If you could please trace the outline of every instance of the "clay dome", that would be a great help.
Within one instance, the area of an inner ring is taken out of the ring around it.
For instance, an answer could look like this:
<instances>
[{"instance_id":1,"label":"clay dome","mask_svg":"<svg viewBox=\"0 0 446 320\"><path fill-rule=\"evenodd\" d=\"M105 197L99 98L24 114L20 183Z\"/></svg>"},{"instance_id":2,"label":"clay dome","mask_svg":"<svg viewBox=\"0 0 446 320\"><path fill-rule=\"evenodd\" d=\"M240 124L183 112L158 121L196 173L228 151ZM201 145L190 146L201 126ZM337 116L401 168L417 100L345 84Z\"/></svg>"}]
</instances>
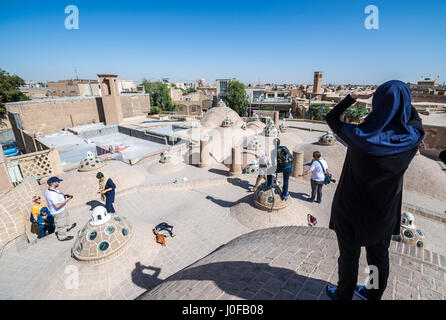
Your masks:
<instances>
[{"instance_id":1,"label":"clay dome","mask_svg":"<svg viewBox=\"0 0 446 320\"><path fill-rule=\"evenodd\" d=\"M426 242L424 234L421 230L417 228L414 222L414 216L408 212L402 213L401 224L400 234L392 236L392 240L421 248L426 248Z\"/></svg>"},{"instance_id":2,"label":"clay dome","mask_svg":"<svg viewBox=\"0 0 446 320\"><path fill-rule=\"evenodd\" d=\"M225 121L224 119L221 125L223 127L233 127L234 123L229 115L227 115L225 119Z\"/></svg>"},{"instance_id":3,"label":"clay dome","mask_svg":"<svg viewBox=\"0 0 446 320\"><path fill-rule=\"evenodd\" d=\"M169 163L171 161L172 157L167 150L162 153L161 152L161 157L159 162L162 163Z\"/></svg>"},{"instance_id":4,"label":"clay dome","mask_svg":"<svg viewBox=\"0 0 446 320\"><path fill-rule=\"evenodd\" d=\"M248 143L247 149L253 151L258 151L261 146L260 141L258 136L255 136L251 138Z\"/></svg>"},{"instance_id":5,"label":"clay dome","mask_svg":"<svg viewBox=\"0 0 446 320\"><path fill-rule=\"evenodd\" d=\"M78 261L89 264L99 264L119 255L127 246L133 235L133 228L125 218L116 214L109 214L103 206L97 206L93 211L91 220L85 226L78 234L76 241L72 249L72 256Z\"/></svg>"},{"instance_id":6,"label":"clay dome","mask_svg":"<svg viewBox=\"0 0 446 320\"><path fill-rule=\"evenodd\" d=\"M237 113L233 110L227 107L224 102L220 101L219 106L209 109L203 117L201 121L201 126L208 128L216 128L221 126L225 120L229 119L232 122L233 126L242 127L243 121Z\"/></svg>"},{"instance_id":7,"label":"clay dome","mask_svg":"<svg viewBox=\"0 0 446 320\"><path fill-rule=\"evenodd\" d=\"M284 201L281 196L282 194L282 190L279 185L277 180L276 182L273 178L273 184L272 188L266 188L266 183L259 186L254 194L254 199L253 201L255 206L260 209L266 211L276 211L281 210L289 206L291 202L291 197Z\"/></svg>"},{"instance_id":8,"label":"clay dome","mask_svg":"<svg viewBox=\"0 0 446 320\"><path fill-rule=\"evenodd\" d=\"M93 153L89 152L86 158L80 161L79 167L78 171L83 172L95 170L101 168L105 166L105 162L94 155Z\"/></svg>"},{"instance_id":9,"label":"clay dome","mask_svg":"<svg viewBox=\"0 0 446 320\"><path fill-rule=\"evenodd\" d=\"M286 123L285 122L284 120L279 126L279 129L281 133L287 133L288 131L288 127Z\"/></svg>"},{"instance_id":10,"label":"clay dome","mask_svg":"<svg viewBox=\"0 0 446 320\"><path fill-rule=\"evenodd\" d=\"M264 130L265 126L265 125L262 121L258 120L254 120L256 121L252 121L247 124L248 129L250 129L256 132L256 133L260 133Z\"/></svg>"},{"instance_id":11,"label":"clay dome","mask_svg":"<svg viewBox=\"0 0 446 320\"><path fill-rule=\"evenodd\" d=\"M328 131L326 134L320 137L319 142L320 145L326 145L330 146L335 145L337 141L334 135L331 131Z\"/></svg>"},{"instance_id":12,"label":"clay dome","mask_svg":"<svg viewBox=\"0 0 446 320\"><path fill-rule=\"evenodd\" d=\"M279 131L275 125L273 121L269 121L269 123L265 128L265 136L270 137L277 137L279 135Z\"/></svg>"}]
</instances>

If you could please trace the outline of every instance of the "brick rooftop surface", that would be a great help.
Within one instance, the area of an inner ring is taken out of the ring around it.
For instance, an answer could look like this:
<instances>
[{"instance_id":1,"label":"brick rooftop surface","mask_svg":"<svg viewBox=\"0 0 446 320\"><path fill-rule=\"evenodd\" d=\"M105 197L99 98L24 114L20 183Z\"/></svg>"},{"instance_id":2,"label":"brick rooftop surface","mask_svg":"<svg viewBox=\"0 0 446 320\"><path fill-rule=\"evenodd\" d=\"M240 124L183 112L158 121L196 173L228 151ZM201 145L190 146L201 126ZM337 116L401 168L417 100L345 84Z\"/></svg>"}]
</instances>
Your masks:
<instances>
[{"instance_id":1,"label":"brick rooftop surface","mask_svg":"<svg viewBox=\"0 0 446 320\"><path fill-rule=\"evenodd\" d=\"M295 227L279 227L255 231L238 237L197 262L171 276L138 298L144 300L172 300L177 299L204 300L208 299L229 300L250 299L259 300L314 300L326 300L325 285L330 284L337 284L338 274L337 266L338 248L335 233L325 228ZM407 246L400 243L392 242L390 249L391 270L387 288L383 298L387 300L446 299L446 262L444 257L426 250ZM365 270L366 264L364 251L361 255L358 283L364 283L366 276Z\"/></svg>"}]
</instances>

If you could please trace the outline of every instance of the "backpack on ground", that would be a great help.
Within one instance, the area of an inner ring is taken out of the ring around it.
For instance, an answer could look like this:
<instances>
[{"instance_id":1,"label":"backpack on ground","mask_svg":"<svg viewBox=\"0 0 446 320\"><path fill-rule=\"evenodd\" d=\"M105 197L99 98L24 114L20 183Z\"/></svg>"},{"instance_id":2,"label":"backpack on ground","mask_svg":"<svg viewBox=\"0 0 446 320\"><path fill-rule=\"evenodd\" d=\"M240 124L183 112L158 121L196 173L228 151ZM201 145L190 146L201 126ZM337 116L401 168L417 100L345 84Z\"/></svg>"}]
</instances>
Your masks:
<instances>
[{"instance_id":1,"label":"backpack on ground","mask_svg":"<svg viewBox=\"0 0 446 320\"><path fill-rule=\"evenodd\" d=\"M285 167L286 167L292 164L294 160L294 158L286 146L278 146L277 154L278 158L277 160L280 166Z\"/></svg>"}]
</instances>

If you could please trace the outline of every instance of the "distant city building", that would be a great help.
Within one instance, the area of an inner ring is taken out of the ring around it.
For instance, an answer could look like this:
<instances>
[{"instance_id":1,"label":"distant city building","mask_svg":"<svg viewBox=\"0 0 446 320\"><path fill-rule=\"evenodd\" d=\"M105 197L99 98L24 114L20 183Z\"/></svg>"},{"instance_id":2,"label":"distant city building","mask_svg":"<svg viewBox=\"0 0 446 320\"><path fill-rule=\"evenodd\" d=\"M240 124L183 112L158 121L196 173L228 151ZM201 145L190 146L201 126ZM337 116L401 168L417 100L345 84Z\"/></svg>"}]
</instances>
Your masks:
<instances>
[{"instance_id":1,"label":"distant city building","mask_svg":"<svg viewBox=\"0 0 446 320\"><path fill-rule=\"evenodd\" d=\"M271 87L269 86L262 87L250 87L245 89L248 96L251 107L251 111L258 110L266 110L279 111L281 116L285 116L291 107L292 101L289 90L279 89L278 86Z\"/></svg>"},{"instance_id":2,"label":"distant city building","mask_svg":"<svg viewBox=\"0 0 446 320\"><path fill-rule=\"evenodd\" d=\"M100 96L101 94L99 82L96 80L74 79L70 80L60 80L56 82L48 82L49 94L54 97L63 97L86 96Z\"/></svg>"},{"instance_id":3,"label":"distant city building","mask_svg":"<svg viewBox=\"0 0 446 320\"><path fill-rule=\"evenodd\" d=\"M24 85L20 88L27 88L29 89L34 88L32 89L37 88L43 88L46 86L43 83L39 82L35 82L31 80L32 81L26 82L25 81L25 85Z\"/></svg>"},{"instance_id":4,"label":"distant city building","mask_svg":"<svg viewBox=\"0 0 446 320\"><path fill-rule=\"evenodd\" d=\"M132 80L118 80L118 88L120 93L145 93L144 87L143 87L142 83L136 82Z\"/></svg>"},{"instance_id":5,"label":"distant city building","mask_svg":"<svg viewBox=\"0 0 446 320\"><path fill-rule=\"evenodd\" d=\"M28 81L30 82L26 82L23 86L18 89L32 100L44 99L48 98L49 94L49 90L46 87L44 83L40 83L32 81Z\"/></svg>"},{"instance_id":6,"label":"distant city building","mask_svg":"<svg viewBox=\"0 0 446 320\"><path fill-rule=\"evenodd\" d=\"M323 72L314 72L314 79L313 90L313 94L319 94L323 93L322 88L322 84Z\"/></svg>"},{"instance_id":7,"label":"distant city building","mask_svg":"<svg viewBox=\"0 0 446 320\"><path fill-rule=\"evenodd\" d=\"M435 78L427 77L423 77L418 81L417 86L420 88L431 88L439 86L438 82L436 81L439 79Z\"/></svg>"},{"instance_id":8,"label":"distant city building","mask_svg":"<svg viewBox=\"0 0 446 320\"><path fill-rule=\"evenodd\" d=\"M228 85L230 80L234 80L232 79L216 79L216 86L217 90L216 94L217 98L217 101L224 100L222 101L226 100L226 96Z\"/></svg>"}]
</instances>

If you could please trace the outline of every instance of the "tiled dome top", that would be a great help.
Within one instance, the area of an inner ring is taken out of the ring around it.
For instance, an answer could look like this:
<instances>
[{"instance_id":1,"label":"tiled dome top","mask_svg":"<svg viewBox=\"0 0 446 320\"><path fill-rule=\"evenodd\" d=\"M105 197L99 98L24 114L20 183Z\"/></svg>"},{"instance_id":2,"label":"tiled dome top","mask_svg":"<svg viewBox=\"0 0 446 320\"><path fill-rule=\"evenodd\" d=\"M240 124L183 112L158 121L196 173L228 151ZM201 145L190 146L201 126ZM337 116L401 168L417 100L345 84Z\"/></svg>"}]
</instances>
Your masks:
<instances>
[{"instance_id":1,"label":"tiled dome top","mask_svg":"<svg viewBox=\"0 0 446 320\"><path fill-rule=\"evenodd\" d=\"M124 217L114 214L107 214L104 207L98 207L94 209L103 208L105 212L95 215L93 212L93 217L79 233L76 241L72 249L72 256L78 261L90 264L99 264L110 259L110 258L118 255L128 244L133 234L133 228ZM98 221L98 216L100 216L100 220ZM103 224L99 221L104 221Z\"/></svg>"},{"instance_id":2,"label":"tiled dome top","mask_svg":"<svg viewBox=\"0 0 446 320\"><path fill-rule=\"evenodd\" d=\"M282 133L286 133L288 131L288 127L286 123L285 122L284 120L279 126L280 132Z\"/></svg>"},{"instance_id":3,"label":"tiled dome top","mask_svg":"<svg viewBox=\"0 0 446 320\"><path fill-rule=\"evenodd\" d=\"M270 137L274 137L279 135L279 131L275 125L273 121L269 121L269 123L265 128L265 136Z\"/></svg>"},{"instance_id":4,"label":"tiled dome top","mask_svg":"<svg viewBox=\"0 0 446 320\"><path fill-rule=\"evenodd\" d=\"M319 144L324 145L335 145L337 140L331 131L328 131L325 135L321 136L319 140Z\"/></svg>"},{"instance_id":5,"label":"tiled dome top","mask_svg":"<svg viewBox=\"0 0 446 320\"><path fill-rule=\"evenodd\" d=\"M254 200L253 198L254 205L258 208L262 210L269 211L277 211L286 208L291 202L291 197L284 201L281 197L282 193L282 189L280 187L278 182L274 178L272 188L267 188L265 184L263 184L258 188L254 194Z\"/></svg>"},{"instance_id":6,"label":"tiled dome top","mask_svg":"<svg viewBox=\"0 0 446 320\"><path fill-rule=\"evenodd\" d=\"M221 125L223 127L231 127L235 124L234 123L229 115L227 115L225 119L223 121Z\"/></svg>"},{"instance_id":7,"label":"tiled dome top","mask_svg":"<svg viewBox=\"0 0 446 320\"><path fill-rule=\"evenodd\" d=\"M168 151L167 150L162 153L161 154L160 163L169 163L172 159L172 157Z\"/></svg>"},{"instance_id":8,"label":"tiled dome top","mask_svg":"<svg viewBox=\"0 0 446 320\"><path fill-rule=\"evenodd\" d=\"M87 157L80 161L79 167L79 171L82 172L90 171L95 170L101 168L105 166L105 162L92 154L90 151L87 155Z\"/></svg>"},{"instance_id":9,"label":"tiled dome top","mask_svg":"<svg viewBox=\"0 0 446 320\"><path fill-rule=\"evenodd\" d=\"M255 161L249 164L243 169L243 173L248 174L258 174L259 172L259 163L256 159Z\"/></svg>"},{"instance_id":10,"label":"tiled dome top","mask_svg":"<svg viewBox=\"0 0 446 320\"><path fill-rule=\"evenodd\" d=\"M248 143L247 149L255 151L259 149L261 145L260 146L260 141L258 137L259 136L254 136Z\"/></svg>"},{"instance_id":11,"label":"tiled dome top","mask_svg":"<svg viewBox=\"0 0 446 320\"><path fill-rule=\"evenodd\" d=\"M412 213L406 212L402 213L400 234L392 236L392 240L404 243L411 246L415 246L421 248L426 248L426 241L424 233L418 228L416 226L414 222L415 219Z\"/></svg>"}]
</instances>

